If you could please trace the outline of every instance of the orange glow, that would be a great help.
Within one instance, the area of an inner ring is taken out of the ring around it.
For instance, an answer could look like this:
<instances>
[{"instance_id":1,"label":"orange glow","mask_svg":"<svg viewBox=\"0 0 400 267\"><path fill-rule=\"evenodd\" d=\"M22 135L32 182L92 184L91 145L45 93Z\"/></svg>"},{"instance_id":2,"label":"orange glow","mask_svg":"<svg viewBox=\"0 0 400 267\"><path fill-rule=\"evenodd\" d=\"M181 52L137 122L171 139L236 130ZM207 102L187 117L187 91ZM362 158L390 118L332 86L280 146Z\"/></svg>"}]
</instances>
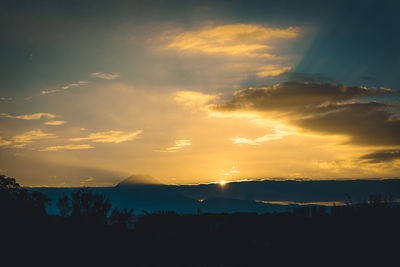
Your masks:
<instances>
[{"instance_id":1,"label":"orange glow","mask_svg":"<svg viewBox=\"0 0 400 267\"><path fill-rule=\"evenodd\" d=\"M224 180L220 180L222 181L219 181L219 185L222 187L224 187L227 183L228 182Z\"/></svg>"}]
</instances>

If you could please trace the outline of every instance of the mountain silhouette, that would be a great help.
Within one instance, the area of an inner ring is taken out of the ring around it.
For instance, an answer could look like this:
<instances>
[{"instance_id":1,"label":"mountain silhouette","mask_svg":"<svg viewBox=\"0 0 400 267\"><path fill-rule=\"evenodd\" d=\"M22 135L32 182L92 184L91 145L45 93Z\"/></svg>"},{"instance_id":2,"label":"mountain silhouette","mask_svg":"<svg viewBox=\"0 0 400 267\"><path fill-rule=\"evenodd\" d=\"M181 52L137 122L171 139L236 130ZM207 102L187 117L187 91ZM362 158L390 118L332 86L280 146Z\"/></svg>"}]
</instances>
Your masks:
<instances>
[{"instance_id":1,"label":"mountain silhouette","mask_svg":"<svg viewBox=\"0 0 400 267\"><path fill-rule=\"evenodd\" d=\"M266 212L283 211L296 207L298 205L291 205L269 204L275 202L300 203L333 202L337 204L349 201L356 203L367 199L371 195L392 196L395 200L400 199L400 179L374 180L322 180L306 181L284 180L247 181L227 183L222 187L218 184L180 185L170 185L160 184L158 180L148 175L132 175L113 187L98 187L90 188L94 193L105 194L116 207L123 208L133 208L136 213L162 211L173 211L184 214L194 214L199 211L216 213L227 212L245 211L262 213ZM69 195L77 188L34 188L34 190L44 193L56 202L63 194ZM57 209L54 205L47 208L50 213L57 213Z\"/></svg>"},{"instance_id":2,"label":"mountain silhouette","mask_svg":"<svg viewBox=\"0 0 400 267\"><path fill-rule=\"evenodd\" d=\"M118 187L128 186L135 185L143 185L158 184L162 184L159 180L149 175L145 174L133 174L122 181L115 186Z\"/></svg>"}]
</instances>

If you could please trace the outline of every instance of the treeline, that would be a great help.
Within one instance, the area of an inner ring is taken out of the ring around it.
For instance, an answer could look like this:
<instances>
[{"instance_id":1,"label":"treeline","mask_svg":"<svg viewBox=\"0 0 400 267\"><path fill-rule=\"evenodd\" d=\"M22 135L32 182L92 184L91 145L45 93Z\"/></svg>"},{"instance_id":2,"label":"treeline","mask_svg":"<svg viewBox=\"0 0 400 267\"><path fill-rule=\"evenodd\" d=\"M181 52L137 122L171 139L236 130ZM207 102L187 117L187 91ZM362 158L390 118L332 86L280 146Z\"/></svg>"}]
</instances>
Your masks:
<instances>
[{"instance_id":1,"label":"treeline","mask_svg":"<svg viewBox=\"0 0 400 267\"><path fill-rule=\"evenodd\" d=\"M374 196L360 204L354 204L350 201L344 206L332 207L330 214L321 206L297 208L291 212L258 214L254 213L210 214L183 215L167 211L135 216L132 210L113 208L110 202L104 195L94 194L87 189L78 189L69 196L62 196L56 203L61 215L48 215L45 208L51 201L44 195L37 192L30 192L23 188L12 178L0 176L0 203L2 248L0 266L278 266L309 265L330 266L369 265L386 266L396 259L399 239L400 207L389 197Z\"/></svg>"}]
</instances>

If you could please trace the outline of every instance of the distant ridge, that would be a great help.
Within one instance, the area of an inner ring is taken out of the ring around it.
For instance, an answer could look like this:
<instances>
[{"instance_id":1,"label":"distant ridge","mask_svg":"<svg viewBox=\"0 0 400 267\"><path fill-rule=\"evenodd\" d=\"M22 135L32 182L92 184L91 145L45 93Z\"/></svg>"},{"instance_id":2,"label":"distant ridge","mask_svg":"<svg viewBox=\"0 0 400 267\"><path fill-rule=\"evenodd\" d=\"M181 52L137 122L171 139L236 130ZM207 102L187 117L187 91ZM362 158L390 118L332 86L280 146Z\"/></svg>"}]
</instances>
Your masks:
<instances>
[{"instance_id":1,"label":"distant ridge","mask_svg":"<svg viewBox=\"0 0 400 267\"><path fill-rule=\"evenodd\" d=\"M139 185L161 185L162 183L157 179L149 175L143 174L133 174L122 181L115 186L117 187L121 187Z\"/></svg>"}]
</instances>

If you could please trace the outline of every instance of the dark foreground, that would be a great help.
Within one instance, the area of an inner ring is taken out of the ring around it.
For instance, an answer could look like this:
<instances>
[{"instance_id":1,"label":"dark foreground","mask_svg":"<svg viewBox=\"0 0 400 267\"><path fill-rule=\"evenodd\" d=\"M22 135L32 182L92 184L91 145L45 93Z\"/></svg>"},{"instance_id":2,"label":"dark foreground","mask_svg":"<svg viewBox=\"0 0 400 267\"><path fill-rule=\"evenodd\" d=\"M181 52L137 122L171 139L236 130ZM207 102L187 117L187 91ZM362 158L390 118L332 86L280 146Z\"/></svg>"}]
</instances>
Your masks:
<instances>
[{"instance_id":1,"label":"dark foreground","mask_svg":"<svg viewBox=\"0 0 400 267\"><path fill-rule=\"evenodd\" d=\"M56 204L62 215L48 215L44 208L49 199L41 193L32 193L20 188L12 178L0 177L1 240L2 244L0 266L311 266L398 266L398 246L400 234L400 207L383 198L376 196L361 204L334 207L329 215L322 207L299 208L290 213L263 214L249 213L181 215L175 213L161 212L136 217L130 210L112 210L109 201L103 196L94 194L86 190L80 190Z\"/></svg>"}]
</instances>

